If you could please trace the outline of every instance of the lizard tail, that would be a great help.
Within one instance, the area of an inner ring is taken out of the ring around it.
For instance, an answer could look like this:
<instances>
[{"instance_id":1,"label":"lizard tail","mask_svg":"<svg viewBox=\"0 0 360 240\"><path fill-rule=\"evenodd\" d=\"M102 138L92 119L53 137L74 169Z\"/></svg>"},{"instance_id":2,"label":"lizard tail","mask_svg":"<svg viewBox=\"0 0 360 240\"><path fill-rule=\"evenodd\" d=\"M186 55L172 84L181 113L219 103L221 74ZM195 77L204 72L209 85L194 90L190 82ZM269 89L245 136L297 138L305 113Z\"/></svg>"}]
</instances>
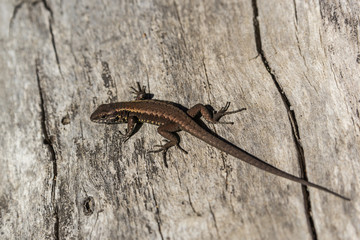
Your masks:
<instances>
[{"instance_id":1,"label":"lizard tail","mask_svg":"<svg viewBox=\"0 0 360 240\"><path fill-rule=\"evenodd\" d=\"M287 179L296 182L300 183L304 185L312 187L326 192L345 200L350 201L350 199L333 191L329 189L314 183L307 181L304 179L297 177L279 169L267 163L248 153L236 147L235 146L236 150L229 151L230 154L235 157L256 167L265 171Z\"/></svg>"},{"instance_id":2,"label":"lizard tail","mask_svg":"<svg viewBox=\"0 0 360 240\"><path fill-rule=\"evenodd\" d=\"M222 138L214 135L203 130L198 129L195 131L191 131L191 129L187 129L188 132L198 138L218 149L227 153L228 153L234 157L239 159L260 169L264 171L287 179L292 181L324 191L345 200L350 201L350 199L346 197L324 187L295 176L288 173L277 168L273 166L250 154Z\"/></svg>"}]
</instances>

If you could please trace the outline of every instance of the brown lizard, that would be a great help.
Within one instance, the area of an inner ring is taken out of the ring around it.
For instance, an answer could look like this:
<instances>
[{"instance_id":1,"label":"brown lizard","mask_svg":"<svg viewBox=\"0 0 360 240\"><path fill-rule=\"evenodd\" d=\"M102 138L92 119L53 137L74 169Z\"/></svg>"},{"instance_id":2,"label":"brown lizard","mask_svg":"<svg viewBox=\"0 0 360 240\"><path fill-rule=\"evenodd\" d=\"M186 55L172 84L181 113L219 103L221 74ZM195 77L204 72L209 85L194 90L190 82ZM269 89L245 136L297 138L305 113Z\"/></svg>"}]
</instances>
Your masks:
<instances>
[{"instance_id":1,"label":"brown lizard","mask_svg":"<svg viewBox=\"0 0 360 240\"><path fill-rule=\"evenodd\" d=\"M217 112L211 111L203 104L197 104L186 111L181 105L172 102L166 101L148 99L148 95L145 91L145 87L141 88L138 82L138 90L131 88L136 95L136 100L134 101L103 104L96 109L90 118L93 122L109 124L127 123L127 129L125 134L122 134L125 141L133 135L137 123L151 123L159 126L157 130L160 135L167 139L166 145L155 145L159 148L150 152L159 152L163 151L165 160L165 154L169 148L176 146L184 152L188 153L178 145L180 141L179 135L175 132L181 131L185 131L218 149L269 173L312 187L325 191L343 199L349 201L350 199L326 188L322 186L312 183L283 171L267 163L252 155L213 133L207 128L199 123L196 119L201 116L210 123L228 123L232 124L232 122L219 122L220 118L226 115L242 111L243 109L227 112L230 104L229 102Z\"/></svg>"}]
</instances>

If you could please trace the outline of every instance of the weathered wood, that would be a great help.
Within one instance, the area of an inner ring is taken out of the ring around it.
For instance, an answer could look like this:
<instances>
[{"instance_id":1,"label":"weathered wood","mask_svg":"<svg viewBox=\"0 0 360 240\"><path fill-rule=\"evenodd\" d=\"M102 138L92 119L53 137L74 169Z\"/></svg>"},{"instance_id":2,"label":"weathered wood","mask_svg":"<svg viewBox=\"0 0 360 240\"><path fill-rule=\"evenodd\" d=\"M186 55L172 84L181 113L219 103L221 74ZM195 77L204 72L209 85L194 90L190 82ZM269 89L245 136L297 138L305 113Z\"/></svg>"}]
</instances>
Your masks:
<instances>
[{"instance_id":1,"label":"weathered wood","mask_svg":"<svg viewBox=\"0 0 360 240\"><path fill-rule=\"evenodd\" d=\"M359 164L360 129L359 104L360 83L359 22L360 7L358 1L262 1L258 0L236 1L156 1L130 2L104 1L45 1L1 1L0 42L1 145L0 164L0 239L7 239L223 239L356 239L360 237ZM247 107L246 111L226 118L235 121L234 125L209 126L220 135L251 153L284 170L296 175L306 175L308 179L350 197L353 201L347 202L315 189L302 190L301 186L263 172L213 148L186 134L182 134L182 145L190 154L173 149L168 154L168 169L164 166L161 154L150 154L146 151L161 140L154 126L144 125L134 137L122 144L118 130L124 127L97 125L89 121L90 113L101 103L132 99L128 89L137 81L144 83L157 98L173 101L189 107L199 102L211 104L218 109L231 100L233 109Z\"/></svg>"}]
</instances>

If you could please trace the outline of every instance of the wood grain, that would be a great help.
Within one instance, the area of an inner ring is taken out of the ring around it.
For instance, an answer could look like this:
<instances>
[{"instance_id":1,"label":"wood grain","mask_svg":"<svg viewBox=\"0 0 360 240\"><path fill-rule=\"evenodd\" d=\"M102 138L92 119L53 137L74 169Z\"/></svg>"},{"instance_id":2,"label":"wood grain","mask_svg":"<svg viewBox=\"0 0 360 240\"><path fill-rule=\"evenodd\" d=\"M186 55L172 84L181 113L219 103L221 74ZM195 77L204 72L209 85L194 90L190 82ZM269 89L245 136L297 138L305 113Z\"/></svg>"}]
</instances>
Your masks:
<instances>
[{"instance_id":1,"label":"wood grain","mask_svg":"<svg viewBox=\"0 0 360 240\"><path fill-rule=\"evenodd\" d=\"M1 109L0 122L0 183L0 239L289 239L360 239L359 162L360 131L359 102L360 83L359 22L360 7L358 1L274 1L251 0L225 1L54 1L11 1L0 2L0 105ZM164 166L161 155L146 152L161 141L155 126L145 125L127 143L122 143L118 131L125 126L106 126L90 123L89 116L99 104L133 99L128 88L139 80L158 98L177 102L189 108L199 102L213 105L217 110L230 100L232 109L247 107L246 111L227 117L236 124L209 126L217 133L247 151L288 172L308 179L351 198L349 203L320 191L307 188L261 171L215 149L186 134L182 134L182 145L190 154L173 149L169 152L168 169Z\"/></svg>"}]
</instances>

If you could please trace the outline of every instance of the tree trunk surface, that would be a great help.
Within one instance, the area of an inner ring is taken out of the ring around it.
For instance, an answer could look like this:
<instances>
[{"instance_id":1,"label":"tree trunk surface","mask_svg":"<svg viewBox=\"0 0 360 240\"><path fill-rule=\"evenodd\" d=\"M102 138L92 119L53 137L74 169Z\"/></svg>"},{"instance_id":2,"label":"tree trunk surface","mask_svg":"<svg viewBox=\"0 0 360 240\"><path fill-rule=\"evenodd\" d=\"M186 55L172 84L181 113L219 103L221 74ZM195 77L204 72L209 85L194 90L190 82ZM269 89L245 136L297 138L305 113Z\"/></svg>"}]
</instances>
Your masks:
<instances>
[{"instance_id":1,"label":"tree trunk surface","mask_svg":"<svg viewBox=\"0 0 360 240\"><path fill-rule=\"evenodd\" d=\"M359 25L360 1L243 0L235 1L99 1L93 0L67 1L55 0L27 1L3 0L0 4L0 95L1 116L0 181L0 239L360 239L360 233L360 119L359 112L360 74ZM208 125L213 131L248 152L285 171L326 187L350 198L350 202L313 188L308 188L262 171L210 146L186 133L180 133L182 147L190 153L185 154L175 147L168 151L166 168L161 154L148 153L162 139L155 126L144 124L132 138L123 144L119 130L124 131L124 125L102 125L91 122L88 116L102 103L133 100L130 89L139 80L156 98L176 102L188 108L198 103L210 104L217 110L231 101L230 110L246 107L246 111L224 117L226 121L234 121L233 125Z\"/></svg>"}]
</instances>

